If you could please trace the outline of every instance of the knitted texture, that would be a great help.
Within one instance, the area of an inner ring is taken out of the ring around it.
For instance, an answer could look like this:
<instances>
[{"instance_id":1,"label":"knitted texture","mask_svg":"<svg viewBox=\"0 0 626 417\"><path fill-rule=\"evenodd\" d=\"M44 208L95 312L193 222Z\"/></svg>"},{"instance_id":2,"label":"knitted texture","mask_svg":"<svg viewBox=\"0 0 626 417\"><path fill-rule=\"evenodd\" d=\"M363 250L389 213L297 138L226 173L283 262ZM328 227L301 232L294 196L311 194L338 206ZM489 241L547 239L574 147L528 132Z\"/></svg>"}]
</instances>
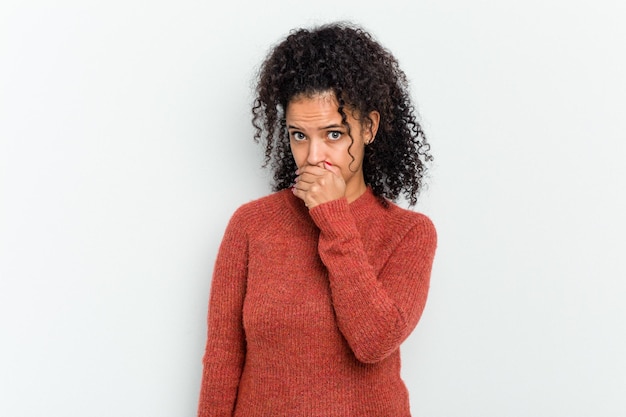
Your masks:
<instances>
[{"instance_id":1,"label":"knitted texture","mask_svg":"<svg viewBox=\"0 0 626 417\"><path fill-rule=\"evenodd\" d=\"M325 203L309 210L288 189L243 205L235 212L226 229L215 265L209 303L208 332L198 412L198 416L277 417L410 416L408 394L400 375L400 345L416 326L425 305L436 244L436 234L433 224L426 216L390 204L384 208L369 189L350 205L345 198Z\"/></svg>"}]
</instances>

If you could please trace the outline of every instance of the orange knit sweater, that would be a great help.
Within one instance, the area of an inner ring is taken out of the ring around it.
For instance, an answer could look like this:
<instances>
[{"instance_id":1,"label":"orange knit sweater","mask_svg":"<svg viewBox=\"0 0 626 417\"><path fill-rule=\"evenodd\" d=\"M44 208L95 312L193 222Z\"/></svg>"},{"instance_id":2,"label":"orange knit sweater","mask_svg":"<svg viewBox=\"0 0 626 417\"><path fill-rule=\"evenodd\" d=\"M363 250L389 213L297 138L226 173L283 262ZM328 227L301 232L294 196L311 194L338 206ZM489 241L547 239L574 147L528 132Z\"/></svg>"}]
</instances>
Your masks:
<instances>
[{"instance_id":1,"label":"orange knit sweater","mask_svg":"<svg viewBox=\"0 0 626 417\"><path fill-rule=\"evenodd\" d=\"M198 412L199 417L218 416L280 416L299 417L386 416L401 417L410 415L407 390L400 376L400 345L416 326L425 305L436 244L436 231L427 216L391 204L385 209L369 189L350 205L345 198L325 203L309 210L288 189L243 205L235 212L228 225L216 260L209 303L208 332Z\"/></svg>"}]
</instances>

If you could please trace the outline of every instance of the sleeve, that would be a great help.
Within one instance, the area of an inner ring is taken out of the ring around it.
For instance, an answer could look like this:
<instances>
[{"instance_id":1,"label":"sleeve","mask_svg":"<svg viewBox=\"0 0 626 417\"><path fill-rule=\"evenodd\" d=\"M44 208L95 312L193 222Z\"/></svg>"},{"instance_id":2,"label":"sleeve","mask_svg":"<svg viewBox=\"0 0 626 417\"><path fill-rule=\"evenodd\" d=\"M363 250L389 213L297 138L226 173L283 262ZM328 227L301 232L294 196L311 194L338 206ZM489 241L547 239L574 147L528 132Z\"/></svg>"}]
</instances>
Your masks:
<instances>
[{"instance_id":1,"label":"sleeve","mask_svg":"<svg viewBox=\"0 0 626 417\"><path fill-rule=\"evenodd\" d=\"M212 279L209 302L207 342L203 362L203 370L198 409L198 417L232 416L236 400L238 387L245 355L245 340L242 319L243 302L246 286L248 247L246 234L235 212L227 227L217 255Z\"/></svg>"},{"instance_id":2,"label":"sleeve","mask_svg":"<svg viewBox=\"0 0 626 417\"><path fill-rule=\"evenodd\" d=\"M374 270L366 252L354 219L351 214L346 199L324 203L312 210L311 214L320 229L318 248L320 256L328 271L334 308L338 326L358 360L365 363L378 363L396 350L415 328L425 306L430 281L430 277L437 241L435 228L428 217L415 213L416 218L410 228L405 228L404 234L392 240L377 244L378 251L371 256L383 256L384 251L390 254L378 273Z\"/></svg>"}]
</instances>

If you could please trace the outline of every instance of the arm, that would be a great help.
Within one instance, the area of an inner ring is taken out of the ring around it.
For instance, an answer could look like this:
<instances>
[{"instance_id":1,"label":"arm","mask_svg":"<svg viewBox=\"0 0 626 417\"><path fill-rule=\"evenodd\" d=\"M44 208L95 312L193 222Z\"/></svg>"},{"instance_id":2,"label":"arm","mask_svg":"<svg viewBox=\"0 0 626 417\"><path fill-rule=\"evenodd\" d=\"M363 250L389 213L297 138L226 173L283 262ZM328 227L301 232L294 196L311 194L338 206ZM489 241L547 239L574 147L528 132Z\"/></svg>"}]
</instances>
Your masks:
<instances>
[{"instance_id":1,"label":"arm","mask_svg":"<svg viewBox=\"0 0 626 417\"><path fill-rule=\"evenodd\" d=\"M393 241L381 242L377 252L370 256L384 256L383 251L391 252L378 273L373 268L345 199L340 199L319 206L310 212L321 231L318 248L320 256L328 270L333 302L339 328L356 356L361 362L374 363L382 360L398 348L416 326L425 305L436 244L436 232L428 217L420 215L411 227Z\"/></svg>"},{"instance_id":2,"label":"arm","mask_svg":"<svg viewBox=\"0 0 626 417\"><path fill-rule=\"evenodd\" d=\"M198 417L221 416L232 416L236 400L237 392L245 354L245 340L242 322L243 299L245 294L247 266L247 240L244 232L239 224L235 213L226 230L216 260L211 287L208 318L208 334L203 363L203 371L198 410Z\"/></svg>"}]
</instances>

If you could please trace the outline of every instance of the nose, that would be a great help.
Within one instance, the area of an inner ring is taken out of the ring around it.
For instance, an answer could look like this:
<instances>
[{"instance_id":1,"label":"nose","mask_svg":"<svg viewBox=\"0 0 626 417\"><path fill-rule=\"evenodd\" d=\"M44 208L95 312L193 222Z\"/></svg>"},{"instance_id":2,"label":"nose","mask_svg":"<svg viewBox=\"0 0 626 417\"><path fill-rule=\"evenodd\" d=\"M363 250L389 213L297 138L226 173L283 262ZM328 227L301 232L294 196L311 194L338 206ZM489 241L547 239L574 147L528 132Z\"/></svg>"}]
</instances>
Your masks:
<instances>
[{"instance_id":1,"label":"nose","mask_svg":"<svg viewBox=\"0 0 626 417\"><path fill-rule=\"evenodd\" d=\"M309 145L307 157L307 164L314 166L320 164L325 160L326 156L324 142L320 140L313 139L309 141Z\"/></svg>"}]
</instances>

